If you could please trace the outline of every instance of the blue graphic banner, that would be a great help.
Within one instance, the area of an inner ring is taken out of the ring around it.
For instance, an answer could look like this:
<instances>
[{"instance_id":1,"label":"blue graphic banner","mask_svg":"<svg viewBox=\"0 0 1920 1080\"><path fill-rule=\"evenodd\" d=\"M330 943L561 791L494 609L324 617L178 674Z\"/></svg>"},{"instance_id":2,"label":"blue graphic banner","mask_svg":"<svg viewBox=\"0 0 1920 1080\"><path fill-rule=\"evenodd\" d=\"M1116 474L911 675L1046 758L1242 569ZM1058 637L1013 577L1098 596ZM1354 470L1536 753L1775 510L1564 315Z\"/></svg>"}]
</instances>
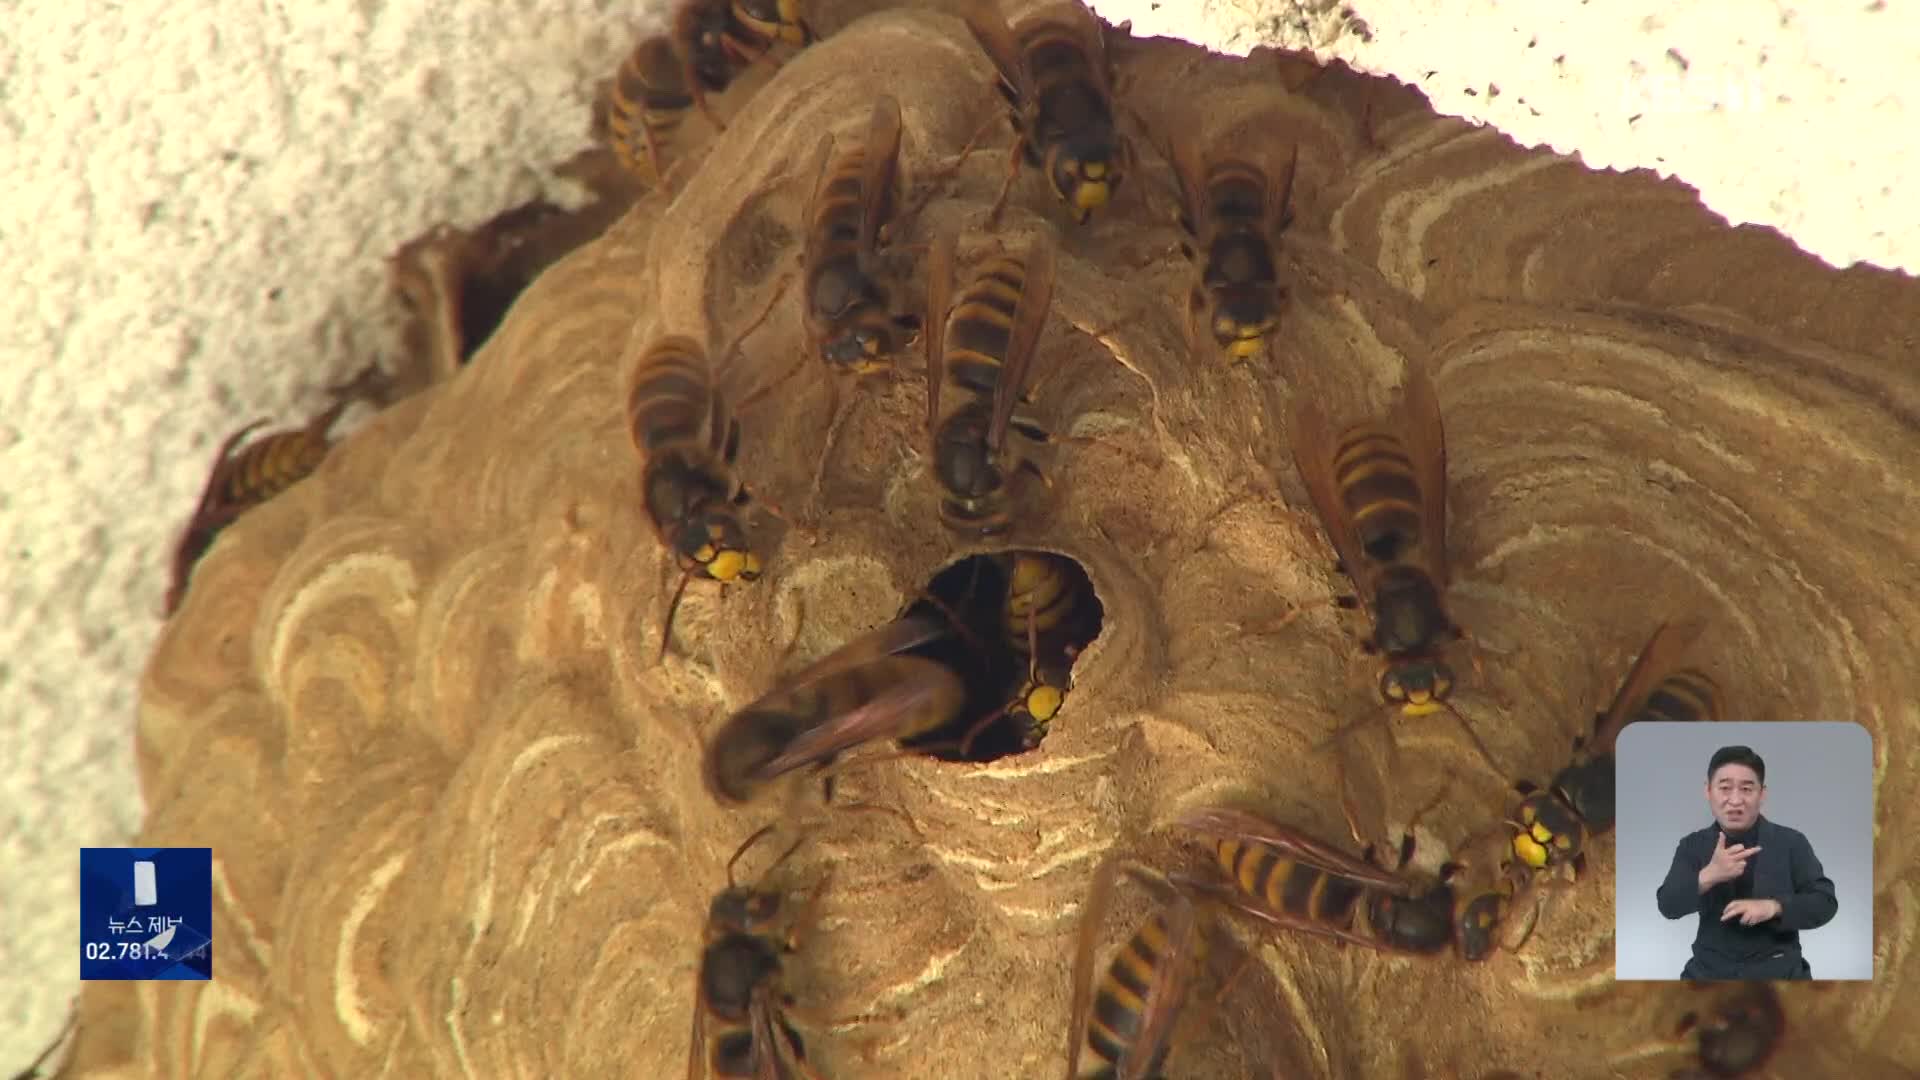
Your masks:
<instances>
[{"instance_id":1,"label":"blue graphic banner","mask_svg":"<svg viewBox=\"0 0 1920 1080\"><path fill-rule=\"evenodd\" d=\"M211 848L81 848L80 853L80 976L82 980L211 980Z\"/></svg>"}]
</instances>

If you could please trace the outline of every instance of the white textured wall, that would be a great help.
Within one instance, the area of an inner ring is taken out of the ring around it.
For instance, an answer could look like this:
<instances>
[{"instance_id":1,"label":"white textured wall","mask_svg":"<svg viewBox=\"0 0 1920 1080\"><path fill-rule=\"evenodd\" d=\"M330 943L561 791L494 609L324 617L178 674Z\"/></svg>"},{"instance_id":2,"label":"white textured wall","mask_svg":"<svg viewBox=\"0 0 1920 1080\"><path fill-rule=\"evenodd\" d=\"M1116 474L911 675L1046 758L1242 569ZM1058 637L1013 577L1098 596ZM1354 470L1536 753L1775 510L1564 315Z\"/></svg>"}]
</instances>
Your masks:
<instances>
[{"instance_id":1,"label":"white textured wall","mask_svg":"<svg viewBox=\"0 0 1920 1080\"><path fill-rule=\"evenodd\" d=\"M439 220L471 225L542 190L545 168L583 145L586 89L628 45L637 7L604 0L506 0L476 5L340 0L290 2L11 0L0 19L0 243L11 287L0 291L0 520L7 597L0 654L0 1075L22 1067L58 1029L76 984L76 848L124 842L142 816L129 743L136 682L155 633L171 545L221 437L256 415L296 421L383 346L383 256ZM1920 216L1910 212L1916 137L1900 89L1920 64L1920 14L1901 0L1805 3L1695 2L1494 3L1490 0L1354 0L1367 42L1324 0L1104 0L1097 9L1145 34L1176 33L1236 53L1268 40L1307 46L1420 86L1441 110L1491 121L1524 142L1578 153L1593 166L1647 166L1684 177L1730 220L1778 225L1830 262L1920 266Z\"/></svg>"},{"instance_id":2,"label":"white textured wall","mask_svg":"<svg viewBox=\"0 0 1920 1080\"><path fill-rule=\"evenodd\" d=\"M1920 105L1905 88L1920 68L1920 5L1902 0L1348 0L1097 0L1091 5L1111 21L1132 20L1136 34L1181 36L1236 55L1270 41L1301 45L1416 86L1441 112L1493 124L1521 143L1577 156L1593 168L1648 168L1693 185L1707 206L1733 223L1775 226L1818 257L1842 268L1860 261L1920 273L1920 214L1913 211L1915 179L1920 178Z\"/></svg>"}]
</instances>

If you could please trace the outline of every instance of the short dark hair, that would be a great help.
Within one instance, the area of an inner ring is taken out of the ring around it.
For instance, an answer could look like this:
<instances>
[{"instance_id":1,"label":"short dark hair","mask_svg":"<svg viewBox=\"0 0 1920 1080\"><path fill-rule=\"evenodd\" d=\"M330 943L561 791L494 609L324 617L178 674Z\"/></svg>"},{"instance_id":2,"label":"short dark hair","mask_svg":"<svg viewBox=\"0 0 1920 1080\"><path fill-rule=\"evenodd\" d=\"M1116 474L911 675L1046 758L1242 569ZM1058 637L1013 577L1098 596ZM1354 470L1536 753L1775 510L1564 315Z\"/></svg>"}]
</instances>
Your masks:
<instances>
[{"instance_id":1,"label":"short dark hair","mask_svg":"<svg viewBox=\"0 0 1920 1080\"><path fill-rule=\"evenodd\" d=\"M1765 783L1765 765L1763 759L1749 747L1744 745L1734 745L1720 748L1711 756L1707 777L1709 783L1721 767L1728 765L1742 765L1752 769L1762 787Z\"/></svg>"}]
</instances>

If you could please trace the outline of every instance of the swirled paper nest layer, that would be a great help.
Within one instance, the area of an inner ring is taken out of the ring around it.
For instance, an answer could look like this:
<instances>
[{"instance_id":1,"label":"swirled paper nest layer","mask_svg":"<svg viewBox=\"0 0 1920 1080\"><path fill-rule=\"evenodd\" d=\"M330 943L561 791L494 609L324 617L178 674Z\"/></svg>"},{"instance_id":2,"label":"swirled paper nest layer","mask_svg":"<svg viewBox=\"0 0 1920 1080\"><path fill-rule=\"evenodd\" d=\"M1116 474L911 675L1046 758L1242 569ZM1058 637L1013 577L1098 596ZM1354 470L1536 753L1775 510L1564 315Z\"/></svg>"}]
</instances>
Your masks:
<instances>
[{"instance_id":1,"label":"swirled paper nest layer","mask_svg":"<svg viewBox=\"0 0 1920 1080\"><path fill-rule=\"evenodd\" d=\"M1353 744L1351 772L1367 830L1386 839L1444 786L1447 799L1421 820L1422 866L1500 813L1511 779L1549 775L1659 618L1692 613L1711 620L1699 652L1742 719L1859 719L1876 738L1875 983L1790 993L1787 1063L1851 1048L1920 1061L1920 1027L1894 1022L1915 985L1920 639L1920 381L1914 374L1920 287L1894 273L1824 268L1773 233L1718 224L1680 184L1605 173L1435 114L1406 90L1338 68L1288 80L1275 56L1222 60L1173 42L1129 42L1115 52L1126 94L1149 126L1199 121L1219 136L1301 148L1283 271L1292 288L1273 363L1230 368L1184 345L1189 278L1156 152L1095 224L1072 231L1030 173L995 235L979 228L1006 168L1003 141L970 158L902 240L957 230L963 260L1058 229L1059 282L1035 367L1037 407L1059 432L1094 436L1059 456L1053 489L1030 500L1012 542L1071 554L1086 566L1106 608L1105 633L1080 659L1067 708L1040 750L980 766L914 759L846 774L850 792L909 813L925 839L883 815L835 815L786 869L804 883L832 871L820 918L793 964L794 992L822 1015L897 1013L900 1019L810 1035L810 1056L828 1076L1040 1077L1061 1070L1076 914L1095 861L1200 800L1236 800L1331 840L1345 835L1322 738L1374 708L1348 616L1321 611L1265 635L1247 629L1343 587L1282 446L1286 395L1313 392L1335 412L1377 407L1413 360L1434 371L1449 436L1454 611L1488 649L1486 681L1464 674L1459 702L1504 768L1489 769L1445 717L1377 726ZM792 272L818 133L860 131L878 85L902 103L907 181L934 172L999 105L984 57L952 16L896 9L854 20L783 65L682 168L677 198L659 192L532 284L470 368L378 415L308 480L233 526L206 558L146 677L137 739L150 814L139 843L215 846L217 968L213 983L92 985L82 1003L80 1076L682 1076L699 930L728 853L766 817L720 810L699 784L701 740L791 665L893 616L964 547L936 527L917 377L868 389L839 439L818 514L791 529L763 517L769 573L751 587L689 590L667 662L652 659L674 572L641 513L622 394L637 349L668 332L726 344ZM1473 966L1230 930L1260 961L1174 1050L1176 1077L1482 1075L1662 1075L1685 1060L1668 1038L1688 990L1612 984L1611 839L1585 882L1556 896L1524 950ZM804 505L828 416L828 374L802 356L800 305L791 291L717 378L731 396L777 380L743 415L743 474L776 504ZM1123 891L1109 947L1146 908Z\"/></svg>"}]
</instances>

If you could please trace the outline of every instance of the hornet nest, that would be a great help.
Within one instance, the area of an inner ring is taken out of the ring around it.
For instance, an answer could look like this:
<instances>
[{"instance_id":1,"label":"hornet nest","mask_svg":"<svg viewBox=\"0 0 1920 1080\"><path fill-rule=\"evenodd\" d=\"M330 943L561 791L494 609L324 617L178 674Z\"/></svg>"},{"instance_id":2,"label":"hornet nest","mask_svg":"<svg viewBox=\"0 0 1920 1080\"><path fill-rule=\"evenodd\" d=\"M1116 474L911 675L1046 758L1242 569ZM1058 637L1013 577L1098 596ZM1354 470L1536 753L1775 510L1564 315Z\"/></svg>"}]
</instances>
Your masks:
<instances>
[{"instance_id":1,"label":"hornet nest","mask_svg":"<svg viewBox=\"0 0 1920 1080\"><path fill-rule=\"evenodd\" d=\"M1199 803L1235 803L1344 847L1343 797L1367 841L1391 846L1417 814L1418 873L1505 811L1516 778L1551 776L1657 622L1704 618L1694 660L1722 685L1730 718L1860 720L1875 736L1875 983L1778 989L1786 1027L1770 1070L1808 1076L1836 1058L1920 1062L1920 1028L1897 1019L1915 984L1920 854L1920 555L1920 285L1892 272L1828 269L1768 230L1724 227L1681 184L1605 173L1449 118L1397 84L1267 51L1239 60L1108 30L1117 93L1141 137L1132 177L1086 225L1073 226L1030 166L990 230L1010 138L988 60L959 17L927 8L809 14L821 37L714 102L725 130L688 123L663 186L531 281L469 365L380 412L305 480L221 533L151 661L137 736L149 816L137 844L214 847L218 968L214 982L87 985L74 1076L682 1076L704 924L739 842L765 824L808 816L808 839L778 871L798 891L826 882L786 977L809 1064L823 1075L1003 1080L1061 1073L1080 911L1100 860L1123 850L1173 869L1166 824ZM1611 846L1603 838L1589 878L1546 899L1531 941L1482 962L1394 955L1221 920L1168 1064L1171 1076L1666 1076L1694 1060L1682 1017L1711 1014L1710 995L1678 986L1613 984ZM1011 533L979 542L939 527L917 345L889 378L842 386L808 351L796 275L821 134L863 131L879 86L899 101L904 181L939 187L891 240L907 252L955 235L961 284L982 259L1051 238L1058 265L1027 404L1057 437L1045 485L1023 486ZM719 805L701 782L706 740L786 673L909 610L961 558L1018 549L1061 553L1082 567L1102 610L1059 714L1036 747L853 763L835 772L834 802L884 806L889 815ZM1347 586L1287 451L1287 404L1303 394L1349 419L1386 408L1412 362L1431 372L1447 430L1451 614L1472 631L1484 673L1459 665L1458 716L1381 720L1358 614L1323 605ZM643 512L625 397L637 355L668 334L703 342L742 427L737 470L757 500L744 513L765 566L758 582L687 587L664 660L655 661L679 569ZM1217 143L1299 153L1278 275L1289 291L1268 356L1233 365L1187 333L1193 279L1157 134L1189 124ZM1095 943L1106 958L1149 911L1150 891L1121 888Z\"/></svg>"}]
</instances>

